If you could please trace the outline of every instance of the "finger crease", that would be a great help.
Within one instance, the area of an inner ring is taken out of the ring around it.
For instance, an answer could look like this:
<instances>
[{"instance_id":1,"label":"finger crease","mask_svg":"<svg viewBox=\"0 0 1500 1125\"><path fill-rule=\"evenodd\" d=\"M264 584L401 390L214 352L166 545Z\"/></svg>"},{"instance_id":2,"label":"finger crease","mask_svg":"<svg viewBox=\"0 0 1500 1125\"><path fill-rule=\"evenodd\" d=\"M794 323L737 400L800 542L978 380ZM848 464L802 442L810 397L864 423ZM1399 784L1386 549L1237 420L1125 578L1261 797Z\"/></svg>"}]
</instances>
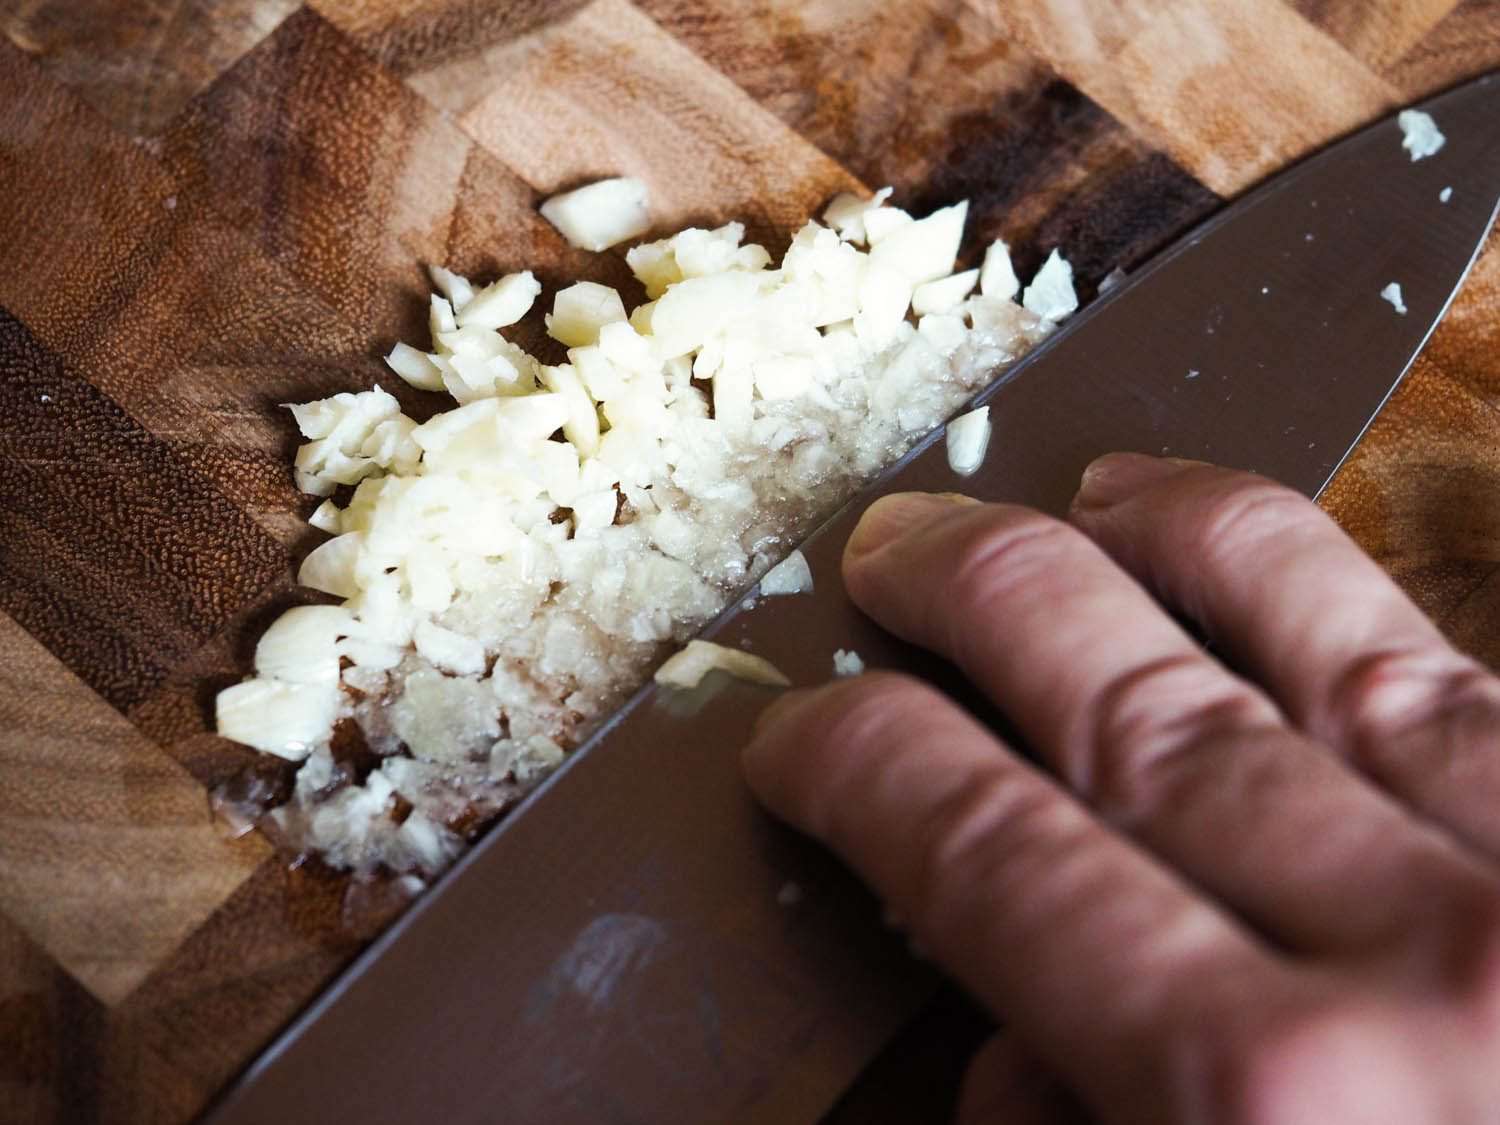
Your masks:
<instances>
[{"instance_id":1,"label":"finger crease","mask_svg":"<svg viewBox=\"0 0 1500 1125\"><path fill-rule=\"evenodd\" d=\"M1069 771L1070 782L1086 801L1103 812L1129 816L1151 801L1151 794L1167 784L1183 758L1214 745L1227 744L1231 737L1257 728L1281 726L1281 717L1272 703L1208 662L1205 656L1195 652L1173 654L1148 663L1113 681L1084 712L1093 717L1084 747Z\"/></svg>"}]
</instances>

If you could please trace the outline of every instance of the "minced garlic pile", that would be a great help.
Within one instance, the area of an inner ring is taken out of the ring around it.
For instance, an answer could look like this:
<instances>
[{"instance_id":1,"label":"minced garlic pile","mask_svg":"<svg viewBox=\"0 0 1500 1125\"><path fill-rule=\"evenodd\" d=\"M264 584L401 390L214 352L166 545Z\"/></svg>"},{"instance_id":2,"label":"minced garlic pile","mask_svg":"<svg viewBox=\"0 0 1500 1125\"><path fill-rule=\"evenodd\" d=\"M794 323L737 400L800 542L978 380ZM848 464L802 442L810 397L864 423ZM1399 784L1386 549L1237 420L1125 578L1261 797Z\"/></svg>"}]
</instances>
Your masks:
<instances>
[{"instance_id":1,"label":"minced garlic pile","mask_svg":"<svg viewBox=\"0 0 1500 1125\"><path fill-rule=\"evenodd\" d=\"M447 866L477 829L516 801L648 677L657 664L782 558L800 537L1076 308L1069 265L1054 253L1023 295L1003 242L989 247L981 269L953 274L968 205L948 207L920 220L886 203L888 190L867 201L844 195L796 235L779 266L734 223L633 247L626 258L650 300L629 312L616 290L584 281L554 294L546 330L569 348L566 364L545 366L502 335L531 310L542 288L528 270L481 288L443 269L432 269L431 353L398 344L387 363L411 385L452 396L456 406L418 425L379 387L290 408L306 441L295 458L299 487L325 499L311 521L332 536L303 562L299 581L340 601L290 610L267 631L256 650L255 676L218 696L220 734L301 764L290 799L260 821L287 844L341 868L432 874ZM375 766L358 775L336 751L352 724ZM339 486L354 486L343 508L332 499Z\"/></svg>"}]
</instances>

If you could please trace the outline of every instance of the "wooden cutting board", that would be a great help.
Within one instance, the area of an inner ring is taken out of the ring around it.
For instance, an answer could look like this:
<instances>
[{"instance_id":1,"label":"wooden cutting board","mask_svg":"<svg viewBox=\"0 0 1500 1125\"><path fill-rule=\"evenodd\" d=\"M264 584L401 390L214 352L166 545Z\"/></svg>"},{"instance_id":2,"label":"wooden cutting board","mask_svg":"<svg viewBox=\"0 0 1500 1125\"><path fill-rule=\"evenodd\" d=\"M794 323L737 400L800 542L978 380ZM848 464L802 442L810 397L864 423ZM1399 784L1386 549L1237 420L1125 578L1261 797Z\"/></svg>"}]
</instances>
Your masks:
<instances>
[{"instance_id":1,"label":"wooden cutting board","mask_svg":"<svg viewBox=\"0 0 1500 1125\"><path fill-rule=\"evenodd\" d=\"M252 757L209 733L213 692L244 674L255 635L293 599L293 563L312 541L288 467L296 436L281 403L394 380L378 362L395 338L425 341L424 261L483 276L530 266L549 284L579 276L627 285L621 257L572 252L534 212L546 193L607 173L645 178L663 229L740 218L775 248L837 189L888 184L915 210L971 197L971 248L1001 234L1017 245L1023 272L1057 244L1077 263L1086 295L1113 266L1132 267L1231 195L1316 145L1399 104L1500 63L1500 8L1491 0L1421 0L1383 7L1356 0L906 0L309 0L0 0L0 928L0 1120L31 1122L184 1122L401 906L312 866L290 871L257 835L231 841L209 819L206 792ZM1494 244L1418 366L1324 501L1462 645L1500 664L1500 243ZM881 1063L870 1080L908 1093L875 1100L909 1120L941 1113L941 1094ZM915 1038L943 1045L964 1038L964 1016L937 1010ZM886 1119L856 1094L846 1120Z\"/></svg>"}]
</instances>

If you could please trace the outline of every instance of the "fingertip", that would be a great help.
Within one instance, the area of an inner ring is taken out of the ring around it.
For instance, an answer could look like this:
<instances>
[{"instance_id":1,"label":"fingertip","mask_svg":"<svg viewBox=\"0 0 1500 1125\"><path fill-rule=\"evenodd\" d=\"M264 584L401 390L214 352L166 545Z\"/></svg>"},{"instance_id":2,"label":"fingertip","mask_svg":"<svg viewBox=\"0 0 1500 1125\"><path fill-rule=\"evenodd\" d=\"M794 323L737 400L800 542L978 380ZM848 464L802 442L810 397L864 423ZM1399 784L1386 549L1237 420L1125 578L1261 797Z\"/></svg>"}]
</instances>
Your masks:
<instances>
[{"instance_id":1,"label":"fingertip","mask_svg":"<svg viewBox=\"0 0 1500 1125\"><path fill-rule=\"evenodd\" d=\"M747 771L760 764L777 742L777 733L799 709L813 689L803 688L785 691L761 710L754 721L750 741L741 749L741 760Z\"/></svg>"},{"instance_id":2,"label":"fingertip","mask_svg":"<svg viewBox=\"0 0 1500 1125\"><path fill-rule=\"evenodd\" d=\"M747 744L739 751L742 773L755 796L777 815L807 828L818 818L812 810L818 798L834 780L838 762L847 758L861 740L847 737L846 719L852 714L869 710L872 703L895 703L916 688L927 694L932 690L898 673L876 671L784 693L759 714Z\"/></svg>"},{"instance_id":3,"label":"fingertip","mask_svg":"<svg viewBox=\"0 0 1500 1125\"><path fill-rule=\"evenodd\" d=\"M1154 485L1190 470L1207 467L1204 462L1172 457L1161 457L1131 452L1115 452L1098 457L1086 467L1072 503L1073 510L1089 511L1113 507Z\"/></svg>"},{"instance_id":4,"label":"fingertip","mask_svg":"<svg viewBox=\"0 0 1500 1125\"><path fill-rule=\"evenodd\" d=\"M929 523L956 508L973 506L981 502L959 493L898 492L877 498L864 512L853 530L845 547L843 559L845 567L896 540L914 528Z\"/></svg>"}]
</instances>

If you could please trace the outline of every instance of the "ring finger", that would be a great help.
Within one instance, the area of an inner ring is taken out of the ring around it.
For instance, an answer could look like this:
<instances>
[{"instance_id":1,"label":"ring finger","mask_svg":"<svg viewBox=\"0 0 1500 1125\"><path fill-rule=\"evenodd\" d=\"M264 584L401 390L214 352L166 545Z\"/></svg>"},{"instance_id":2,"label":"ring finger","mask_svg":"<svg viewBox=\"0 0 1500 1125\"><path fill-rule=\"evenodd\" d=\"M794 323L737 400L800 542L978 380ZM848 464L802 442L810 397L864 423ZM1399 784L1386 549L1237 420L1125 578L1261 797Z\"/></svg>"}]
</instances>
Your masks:
<instances>
[{"instance_id":1,"label":"ring finger","mask_svg":"<svg viewBox=\"0 0 1500 1125\"><path fill-rule=\"evenodd\" d=\"M1295 948L1324 951L1381 951L1404 945L1414 905L1422 918L1463 914L1493 894L1491 875L1446 837L1427 828L1313 742L1292 730L1268 698L1214 661L1095 545L1077 531L1033 512L1003 505L959 506L939 498L909 494L877 500L852 536L844 563L846 585L855 602L889 630L952 659L1002 707L1035 749L1088 803L1273 937Z\"/></svg>"},{"instance_id":2,"label":"ring finger","mask_svg":"<svg viewBox=\"0 0 1500 1125\"><path fill-rule=\"evenodd\" d=\"M1500 759L1495 732L1500 725L1500 681L1452 647L1391 579L1311 502L1265 479L1204 465L1114 454L1090 467L1073 512L1074 521L1151 591L1202 625L1230 657L1264 683L1297 725L1333 747L1372 779L1492 858L1500 858Z\"/></svg>"}]
</instances>

